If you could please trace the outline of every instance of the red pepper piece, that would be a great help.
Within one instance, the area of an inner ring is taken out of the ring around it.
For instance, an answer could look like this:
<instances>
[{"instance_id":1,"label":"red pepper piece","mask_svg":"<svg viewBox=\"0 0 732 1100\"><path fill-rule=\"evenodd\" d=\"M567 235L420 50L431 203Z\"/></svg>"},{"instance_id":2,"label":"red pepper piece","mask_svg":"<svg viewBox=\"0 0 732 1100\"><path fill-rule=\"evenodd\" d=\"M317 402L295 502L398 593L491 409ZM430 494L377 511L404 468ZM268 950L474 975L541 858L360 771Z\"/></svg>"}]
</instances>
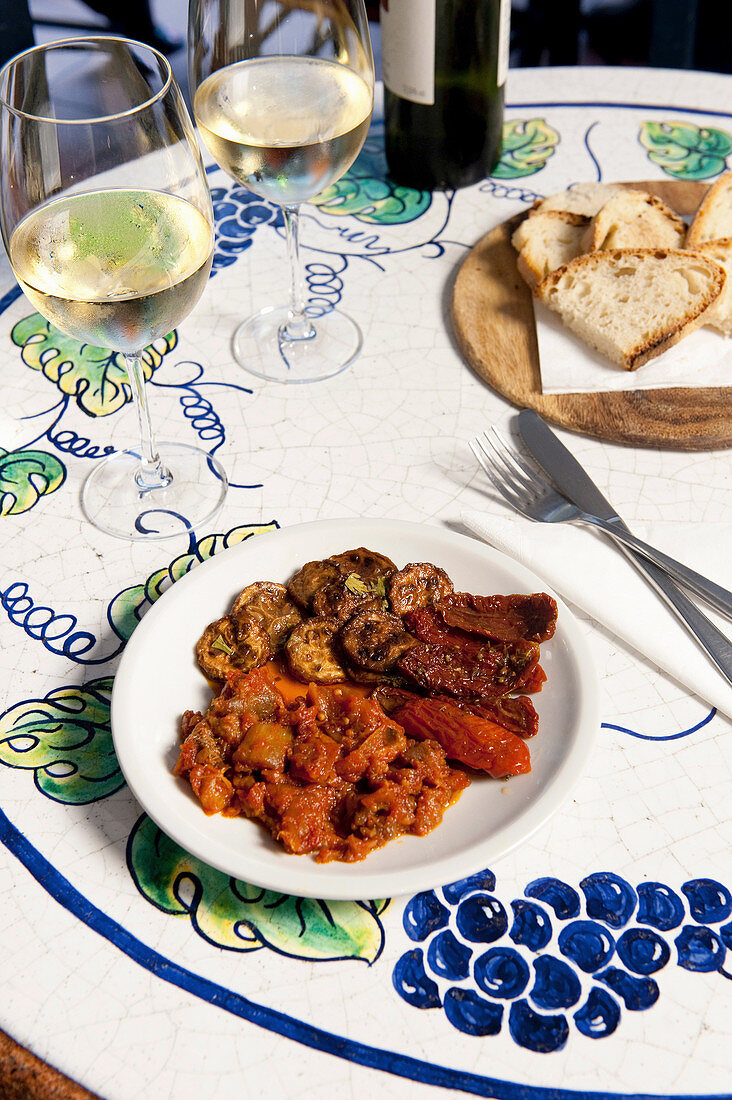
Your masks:
<instances>
[{"instance_id":1,"label":"red pepper piece","mask_svg":"<svg viewBox=\"0 0 732 1100\"><path fill-rule=\"evenodd\" d=\"M529 751L524 741L515 734L494 722L462 710L452 700L414 699L398 709L394 716L408 736L419 740L432 739L440 744L448 757L461 762L474 769L487 772L496 779L531 771Z\"/></svg>"}]
</instances>

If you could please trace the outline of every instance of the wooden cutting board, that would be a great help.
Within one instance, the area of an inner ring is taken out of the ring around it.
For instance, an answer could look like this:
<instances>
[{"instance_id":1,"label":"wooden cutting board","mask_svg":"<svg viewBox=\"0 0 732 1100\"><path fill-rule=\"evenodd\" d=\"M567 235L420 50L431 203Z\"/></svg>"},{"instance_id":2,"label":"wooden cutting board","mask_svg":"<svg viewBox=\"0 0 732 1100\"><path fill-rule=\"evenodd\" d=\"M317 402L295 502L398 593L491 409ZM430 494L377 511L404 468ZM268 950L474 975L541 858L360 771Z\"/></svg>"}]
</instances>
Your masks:
<instances>
[{"instance_id":1,"label":"wooden cutting board","mask_svg":"<svg viewBox=\"0 0 732 1100\"><path fill-rule=\"evenodd\" d=\"M461 265L454 284L451 304L453 328L462 354L477 374L516 406L534 409L549 422L595 437L638 446L693 451L732 447L732 387L674 388L583 394L542 394L531 292L517 270L515 251L511 243L512 233L523 217L523 213L494 228L476 244ZM694 213L708 185L694 181L645 181L625 184L655 193L682 215Z\"/></svg>"}]
</instances>

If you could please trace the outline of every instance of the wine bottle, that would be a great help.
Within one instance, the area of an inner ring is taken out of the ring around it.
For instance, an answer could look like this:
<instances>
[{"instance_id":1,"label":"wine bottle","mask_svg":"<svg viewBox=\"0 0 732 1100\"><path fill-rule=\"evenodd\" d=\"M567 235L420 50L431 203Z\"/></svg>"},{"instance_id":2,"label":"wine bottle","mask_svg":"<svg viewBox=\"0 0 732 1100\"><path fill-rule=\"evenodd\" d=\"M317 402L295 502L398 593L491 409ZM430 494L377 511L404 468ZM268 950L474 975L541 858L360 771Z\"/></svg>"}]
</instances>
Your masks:
<instances>
[{"instance_id":1,"label":"wine bottle","mask_svg":"<svg viewBox=\"0 0 732 1100\"><path fill-rule=\"evenodd\" d=\"M383 75L385 90L386 155L391 178L399 184L428 190L458 188L487 177L500 156L505 86L509 58L510 0L380 0Z\"/></svg>"}]
</instances>

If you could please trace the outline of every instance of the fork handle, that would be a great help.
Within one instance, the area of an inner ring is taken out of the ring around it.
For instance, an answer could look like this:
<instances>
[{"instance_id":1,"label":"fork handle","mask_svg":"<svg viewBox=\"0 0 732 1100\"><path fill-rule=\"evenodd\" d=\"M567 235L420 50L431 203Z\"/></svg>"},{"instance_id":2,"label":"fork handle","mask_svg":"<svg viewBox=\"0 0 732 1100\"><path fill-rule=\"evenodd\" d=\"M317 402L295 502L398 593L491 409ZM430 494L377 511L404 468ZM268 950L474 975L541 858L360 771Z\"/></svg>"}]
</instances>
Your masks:
<instances>
[{"instance_id":1,"label":"fork handle","mask_svg":"<svg viewBox=\"0 0 732 1100\"><path fill-rule=\"evenodd\" d=\"M732 593L726 589L639 539L627 530L601 518L582 513L578 518L583 522L600 528L659 567L680 584L708 603L712 607L723 615L732 620Z\"/></svg>"},{"instance_id":2,"label":"fork handle","mask_svg":"<svg viewBox=\"0 0 732 1100\"><path fill-rule=\"evenodd\" d=\"M619 532L611 526L609 532L620 549L647 578L658 593L684 623L706 652L727 681L732 685L732 644L684 593L670 576L644 556L633 550L619 540Z\"/></svg>"}]
</instances>

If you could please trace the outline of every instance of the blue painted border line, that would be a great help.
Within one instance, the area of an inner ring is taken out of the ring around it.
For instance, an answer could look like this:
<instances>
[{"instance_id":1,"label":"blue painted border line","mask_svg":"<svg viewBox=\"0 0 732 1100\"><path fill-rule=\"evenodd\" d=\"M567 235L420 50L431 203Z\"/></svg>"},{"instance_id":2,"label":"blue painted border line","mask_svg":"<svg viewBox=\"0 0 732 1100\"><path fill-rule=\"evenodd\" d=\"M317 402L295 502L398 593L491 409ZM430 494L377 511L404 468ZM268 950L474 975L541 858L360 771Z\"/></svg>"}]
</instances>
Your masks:
<instances>
[{"instance_id":1,"label":"blue painted border line","mask_svg":"<svg viewBox=\"0 0 732 1100\"><path fill-rule=\"evenodd\" d=\"M732 111L726 110L697 108L649 103L631 103L607 101L541 101L511 102L506 104L506 109L549 109L553 108L608 109L616 109L638 111L655 111L670 114L692 114L728 118L732 117Z\"/></svg>"},{"instance_id":2,"label":"blue painted border line","mask_svg":"<svg viewBox=\"0 0 732 1100\"><path fill-rule=\"evenodd\" d=\"M311 1048L368 1068L387 1072L406 1079L498 1100L649 1100L732 1100L732 1094L679 1094L671 1098L661 1094L590 1092L518 1084L455 1070L340 1037L275 1010L255 1003L242 996L190 971L148 947L88 900L33 846L0 809L0 840L48 894L69 912L150 973L211 1005L274 1033Z\"/></svg>"}]
</instances>

